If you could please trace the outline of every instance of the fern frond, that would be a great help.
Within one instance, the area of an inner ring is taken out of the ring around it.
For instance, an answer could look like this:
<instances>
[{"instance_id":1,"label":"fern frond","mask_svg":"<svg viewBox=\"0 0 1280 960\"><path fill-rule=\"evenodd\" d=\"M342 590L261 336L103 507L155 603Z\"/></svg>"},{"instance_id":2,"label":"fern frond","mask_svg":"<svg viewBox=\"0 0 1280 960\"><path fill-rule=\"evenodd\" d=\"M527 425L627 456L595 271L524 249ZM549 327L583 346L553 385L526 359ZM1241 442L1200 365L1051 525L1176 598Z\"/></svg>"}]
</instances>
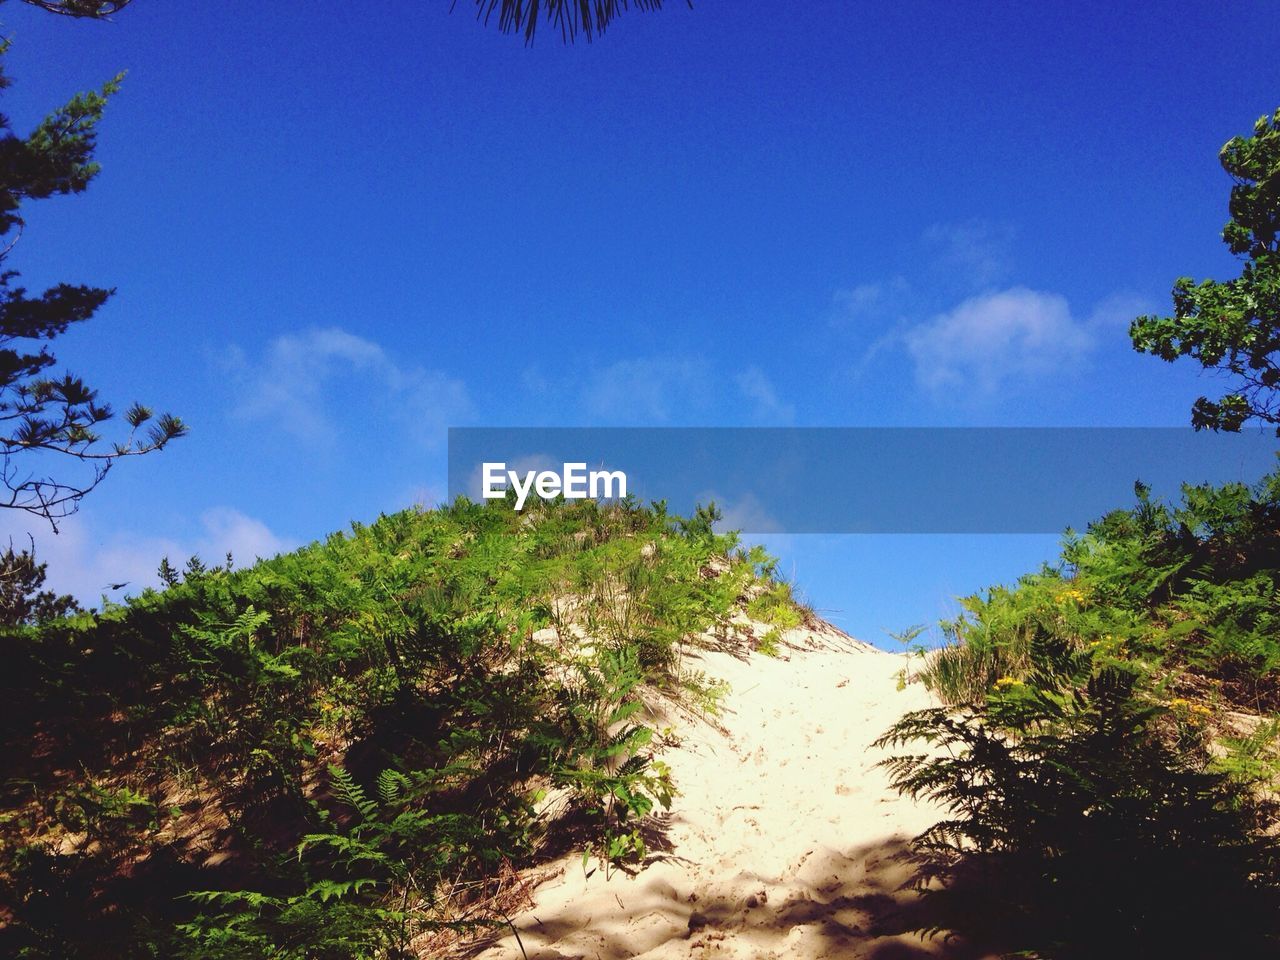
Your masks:
<instances>
[{"instance_id":1,"label":"fern frond","mask_svg":"<svg viewBox=\"0 0 1280 960\"><path fill-rule=\"evenodd\" d=\"M357 812L363 820L371 820L377 815L377 803L368 797L363 789L346 770L332 763L328 768L335 797L340 801Z\"/></svg>"}]
</instances>

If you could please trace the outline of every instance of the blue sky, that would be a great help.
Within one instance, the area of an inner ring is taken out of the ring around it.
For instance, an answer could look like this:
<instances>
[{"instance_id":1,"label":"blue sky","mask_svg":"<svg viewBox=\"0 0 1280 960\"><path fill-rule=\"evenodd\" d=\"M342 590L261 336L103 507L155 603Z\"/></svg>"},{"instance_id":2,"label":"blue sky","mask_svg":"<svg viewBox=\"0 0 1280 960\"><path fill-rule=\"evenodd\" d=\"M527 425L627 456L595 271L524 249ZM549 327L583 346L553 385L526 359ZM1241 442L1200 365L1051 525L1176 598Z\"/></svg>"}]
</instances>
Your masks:
<instances>
[{"instance_id":1,"label":"blue sky","mask_svg":"<svg viewBox=\"0 0 1280 960\"><path fill-rule=\"evenodd\" d=\"M1164 309L1175 276L1231 276L1239 269L1219 241L1229 184L1215 157L1223 142L1278 105L1280 22L1269 4L809 3L787 5L709 0L624 17L597 43L563 47L548 32L532 50L440 3L174 4L137 0L110 24L71 22L10 2L0 12L12 44L5 108L21 131L74 92L130 71L100 130L101 175L85 195L31 204L22 245L10 259L30 287L66 279L119 289L97 318L58 342L59 359L122 406L134 397L184 416L193 434L163 454L122 464L57 538L18 517L0 518L15 535L31 527L54 583L92 600L108 581L147 582L161 555L270 553L443 492L445 427L459 425L1183 425L1194 397L1219 385L1131 350L1124 329L1134 313ZM1052 554L1054 537L878 537L778 539L784 567L818 608L866 638L953 611L953 597L1027 570Z\"/></svg>"}]
</instances>

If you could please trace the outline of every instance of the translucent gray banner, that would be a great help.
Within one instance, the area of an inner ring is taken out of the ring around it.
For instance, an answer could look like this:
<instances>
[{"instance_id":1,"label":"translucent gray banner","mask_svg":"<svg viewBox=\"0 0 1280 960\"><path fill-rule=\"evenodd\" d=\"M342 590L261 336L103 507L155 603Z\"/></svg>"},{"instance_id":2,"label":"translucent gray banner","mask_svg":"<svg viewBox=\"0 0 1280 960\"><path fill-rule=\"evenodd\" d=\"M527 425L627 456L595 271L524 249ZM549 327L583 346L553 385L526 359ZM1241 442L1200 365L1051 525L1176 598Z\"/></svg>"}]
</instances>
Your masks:
<instances>
[{"instance_id":1,"label":"translucent gray banner","mask_svg":"<svg viewBox=\"0 0 1280 960\"><path fill-rule=\"evenodd\" d=\"M1135 480L1150 485L1158 496L1175 496L1183 483L1255 482L1276 468L1280 444L1271 433L1216 434L1180 428L454 428L449 431L448 495L480 500L513 487L524 506L541 496L632 496L642 501L665 500L673 513L688 514L695 505L715 501L725 514L726 525L750 533L1057 533L1068 527L1079 529L1109 510L1133 505Z\"/></svg>"}]
</instances>

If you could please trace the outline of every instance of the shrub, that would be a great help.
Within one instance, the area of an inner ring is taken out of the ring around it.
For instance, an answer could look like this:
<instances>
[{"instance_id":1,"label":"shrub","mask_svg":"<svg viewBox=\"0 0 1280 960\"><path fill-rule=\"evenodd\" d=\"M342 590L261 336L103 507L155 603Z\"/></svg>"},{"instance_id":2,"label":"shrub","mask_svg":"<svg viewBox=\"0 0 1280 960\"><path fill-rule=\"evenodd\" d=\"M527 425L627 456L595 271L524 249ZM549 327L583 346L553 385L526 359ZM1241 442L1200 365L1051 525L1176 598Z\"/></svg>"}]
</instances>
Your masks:
<instances>
[{"instance_id":1,"label":"shrub","mask_svg":"<svg viewBox=\"0 0 1280 960\"><path fill-rule=\"evenodd\" d=\"M706 631L726 630L735 605L770 562L760 551L741 555L734 536L715 534L711 509L687 521L638 504L539 503L518 514L509 504L459 501L441 509L394 514L241 571L190 562L183 573L165 563L166 589L12 633L0 689L0 730L11 773L0 794L0 884L13 916L0 932L0 954L64 960L134 956L365 958L405 955L415 937L494 921L495 878L534 856L541 830L532 800L550 781L572 786L592 815L585 847L611 862L644 853L638 825L654 804L668 801L674 785L648 748L651 732L638 713L641 683L678 692L695 683L679 668L680 646ZM93 835L93 844L68 844L71 830Z\"/></svg>"},{"instance_id":2,"label":"shrub","mask_svg":"<svg viewBox=\"0 0 1280 960\"><path fill-rule=\"evenodd\" d=\"M1280 866L1275 838L1276 720L1260 716L1251 734L1234 736L1226 727L1229 708L1263 713L1278 706L1280 542L1280 483L1274 475L1256 486L1187 487L1177 508L1156 503L1140 484L1135 508L1109 514L1080 536L1068 535L1060 564L964 601L962 615L942 625L950 644L927 656L919 676L946 706L908 714L880 740L882 746L928 745L927 752L894 756L886 763L899 791L941 802L949 816L915 840L923 865L918 880L934 897L953 901L948 915L1029 955L1045 957L1147 956L1185 957L1270 955L1280 944Z\"/></svg>"},{"instance_id":3,"label":"shrub","mask_svg":"<svg viewBox=\"0 0 1280 960\"><path fill-rule=\"evenodd\" d=\"M1161 701L1147 676L1104 655L1074 651L1059 639L1041 635L1032 648L1033 669L1025 680L1003 679L983 702L954 711L938 708L910 713L879 741L882 747L927 742L931 752L896 756L885 762L899 791L941 802L949 816L916 839L917 850L926 859L920 882L940 879L952 885L942 894L962 901L952 915L964 916L984 934L1044 957L1153 956L1167 957L1264 956L1280 946L1279 880L1276 842L1264 831L1274 811L1256 799L1248 784L1213 767L1198 713Z\"/></svg>"}]
</instances>

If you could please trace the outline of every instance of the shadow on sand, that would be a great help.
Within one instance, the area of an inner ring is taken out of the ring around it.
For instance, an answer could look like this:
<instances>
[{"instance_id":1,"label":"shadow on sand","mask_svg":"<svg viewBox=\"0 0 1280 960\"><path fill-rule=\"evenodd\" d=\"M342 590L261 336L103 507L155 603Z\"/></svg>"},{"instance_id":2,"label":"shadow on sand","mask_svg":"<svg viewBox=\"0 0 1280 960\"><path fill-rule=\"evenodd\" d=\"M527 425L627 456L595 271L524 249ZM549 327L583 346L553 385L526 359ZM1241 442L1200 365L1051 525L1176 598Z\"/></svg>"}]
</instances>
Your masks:
<instances>
[{"instance_id":1,"label":"shadow on sand","mask_svg":"<svg viewBox=\"0 0 1280 960\"><path fill-rule=\"evenodd\" d=\"M921 895L911 885L918 864L905 837L891 837L881 842L843 851L818 846L783 878L769 880L743 869L712 889L679 894L675 885L660 881L643 884L645 871L636 876L641 888L618 887L615 906L607 914L596 912L586 923L574 904L561 915L541 908L516 921L528 960L556 960L585 956L619 960L655 951L665 956L750 956L762 959L841 957L893 960L940 957L949 960L983 960L1000 956L1000 952L954 932L962 918L950 915L947 900ZM514 937L474 945L467 955L476 956L493 946L487 957L522 957ZM658 853L654 861L671 863L669 854Z\"/></svg>"}]
</instances>

